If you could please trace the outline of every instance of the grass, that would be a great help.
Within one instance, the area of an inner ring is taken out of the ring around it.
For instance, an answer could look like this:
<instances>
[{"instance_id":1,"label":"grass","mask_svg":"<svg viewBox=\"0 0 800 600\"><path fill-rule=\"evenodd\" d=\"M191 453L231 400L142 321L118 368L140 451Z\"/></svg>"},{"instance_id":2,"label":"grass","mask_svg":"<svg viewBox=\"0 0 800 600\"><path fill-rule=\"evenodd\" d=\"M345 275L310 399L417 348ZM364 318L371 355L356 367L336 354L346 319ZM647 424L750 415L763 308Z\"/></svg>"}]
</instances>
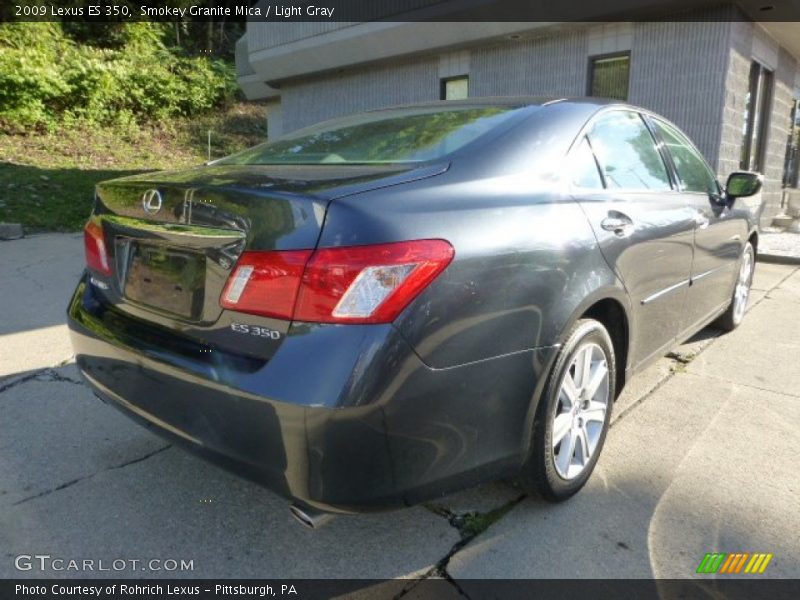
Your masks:
<instances>
[{"instance_id":1,"label":"grass","mask_svg":"<svg viewBox=\"0 0 800 600\"><path fill-rule=\"evenodd\" d=\"M493 524L498 521L520 502L520 498L514 500L485 513L468 513L463 516L463 523L461 529L462 537L471 538L481 534Z\"/></svg>"},{"instance_id":2,"label":"grass","mask_svg":"<svg viewBox=\"0 0 800 600\"><path fill-rule=\"evenodd\" d=\"M469 540L481 534L498 521L524 499L526 495L522 494L516 498L487 512L470 512L459 514L455 513L448 507L435 503L424 504L428 510L447 519L452 526L458 529L463 542Z\"/></svg>"},{"instance_id":3,"label":"grass","mask_svg":"<svg viewBox=\"0 0 800 600\"><path fill-rule=\"evenodd\" d=\"M26 232L49 231L75 231L82 228L91 210L94 185L101 181L145 171L182 167L199 164L207 160L207 130L212 130L212 158L218 158L266 140L266 119L263 105L251 103L237 103L227 110L197 118L148 125L136 130L120 132L85 126L75 126L53 133L39 133L16 135L0 132L0 222L21 222Z\"/></svg>"}]
</instances>

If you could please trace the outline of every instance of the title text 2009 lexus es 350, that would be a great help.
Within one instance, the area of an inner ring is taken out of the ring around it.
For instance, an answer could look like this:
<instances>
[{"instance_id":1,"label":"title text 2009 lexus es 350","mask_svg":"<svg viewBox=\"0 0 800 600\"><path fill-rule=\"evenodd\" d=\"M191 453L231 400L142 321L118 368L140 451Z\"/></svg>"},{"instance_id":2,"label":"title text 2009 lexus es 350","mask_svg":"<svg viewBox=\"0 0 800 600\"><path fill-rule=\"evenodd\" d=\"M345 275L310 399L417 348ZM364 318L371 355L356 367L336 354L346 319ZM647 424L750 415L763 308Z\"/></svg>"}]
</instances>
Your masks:
<instances>
[{"instance_id":1,"label":"title text 2009 lexus es 350","mask_svg":"<svg viewBox=\"0 0 800 600\"><path fill-rule=\"evenodd\" d=\"M624 104L588 99L497 98L417 105L376 111L319 124L199 168L129 177L100 184L85 235L87 267L67 311L79 369L100 398L205 457L265 485L311 511L352 512L407 505L490 479L513 477L549 500L565 500L586 484L602 450L613 404L627 378L714 319L724 329L734 329L743 318L755 263L761 177L755 173L733 172L724 189L688 137L663 117Z\"/></svg>"}]
</instances>

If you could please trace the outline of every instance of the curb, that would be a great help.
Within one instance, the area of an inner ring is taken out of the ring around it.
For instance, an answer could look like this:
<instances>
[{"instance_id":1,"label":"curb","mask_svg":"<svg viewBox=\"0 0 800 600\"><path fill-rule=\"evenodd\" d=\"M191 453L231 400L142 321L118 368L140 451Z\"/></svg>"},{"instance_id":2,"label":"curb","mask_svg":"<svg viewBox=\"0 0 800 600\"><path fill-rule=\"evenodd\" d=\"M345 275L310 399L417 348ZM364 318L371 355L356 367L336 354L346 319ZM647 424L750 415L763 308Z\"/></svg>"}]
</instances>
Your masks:
<instances>
[{"instance_id":1,"label":"curb","mask_svg":"<svg viewBox=\"0 0 800 600\"><path fill-rule=\"evenodd\" d=\"M758 253L757 256L756 263L760 262L773 264L792 265L800 266L800 256L795 256L776 254L770 254Z\"/></svg>"},{"instance_id":2,"label":"curb","mask_svg":"<svg viewBox=\"0 0 800 600\"><path fill-rule=\"evenodd\" d=\"M0 222L0 240L12 240L19 239L24 237L24 232L21 224L17 223L6 223Z\"/></svg>"}]
</instances>

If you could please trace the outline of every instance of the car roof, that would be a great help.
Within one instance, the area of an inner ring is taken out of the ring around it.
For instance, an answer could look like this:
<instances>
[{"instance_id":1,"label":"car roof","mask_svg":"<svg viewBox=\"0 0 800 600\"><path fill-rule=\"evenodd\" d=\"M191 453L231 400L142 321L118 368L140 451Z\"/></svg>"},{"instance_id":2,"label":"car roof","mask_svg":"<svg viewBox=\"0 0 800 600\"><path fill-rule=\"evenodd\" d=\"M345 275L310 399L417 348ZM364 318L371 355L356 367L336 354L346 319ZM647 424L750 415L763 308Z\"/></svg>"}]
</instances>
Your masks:
<instances>
[{"instance_id":1,"label":"car roof","mask_svg":"<svg viewBox=\"0 0 800 600\"><path fill-rule=\"evenodd\" d=\"M556 104L581 105L599 108L611 105L623 105L639 111L638 108L618 100L593 97L536 96L486 96L484 97L472 97L456 100L442 100L396 105L372 110L367 112L378 112L384 110L390 110L414 108L431 108L449 106L511 106L515 107L536 106L546 106Z\"/></svg>"}]
</instances>

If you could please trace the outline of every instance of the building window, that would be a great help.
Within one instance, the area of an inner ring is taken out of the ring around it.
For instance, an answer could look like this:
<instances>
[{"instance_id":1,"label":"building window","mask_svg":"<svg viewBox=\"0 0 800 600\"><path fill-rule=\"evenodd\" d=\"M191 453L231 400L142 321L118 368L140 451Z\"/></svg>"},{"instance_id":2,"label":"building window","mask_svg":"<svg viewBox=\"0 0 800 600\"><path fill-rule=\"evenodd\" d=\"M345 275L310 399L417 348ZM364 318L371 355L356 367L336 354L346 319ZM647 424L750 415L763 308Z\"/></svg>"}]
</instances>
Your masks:
<instances>
[{"instance_id":1,"label":"building window","mask_svg":"<svg viewBox=\"0 0 800 600\"><path fill-rule=\"evenodd\" d=\"M460 76L458 77L446 78L441 80L440 95L440 99L445 100L456 100L468 98L469 84L469 80L468 76Z\"/></svg>"},{"instance_id":2,"label":"building window","mask_svg":"<svg viewBox=\"0 0 800 600\"><path fill-rule=\"evenodd\" d=\"M590 59L589 74L588 95L596 97L608 98L620 100L627 100L628 96L630 67L630 54L626 52L612 55L597 56Z\"/></svg>"},{"instance_id":3,"label":"building window","mask_svg":"<svg viewBox=\"0 0 800 600\"><path fill-rule=\"evenodd\" d=\"M787 143L784 168L783 185L785 187L797 188L800 182L800 100L796 99L792 103L790 127Z\"/></svg>"},{"instance_id":4,"label":"building window","mask_svg":"<svg viewBox=\"0 0 800 600\"><path fill-rule=\"evenodd\" d=\"M773 81L773 73L757 62L753 62L750 69L748 93L746 97L740 166L742 170L763 171L764 165L765 147L769 121L769 109L771 104Z\"/></svg>"}]
</instances>

